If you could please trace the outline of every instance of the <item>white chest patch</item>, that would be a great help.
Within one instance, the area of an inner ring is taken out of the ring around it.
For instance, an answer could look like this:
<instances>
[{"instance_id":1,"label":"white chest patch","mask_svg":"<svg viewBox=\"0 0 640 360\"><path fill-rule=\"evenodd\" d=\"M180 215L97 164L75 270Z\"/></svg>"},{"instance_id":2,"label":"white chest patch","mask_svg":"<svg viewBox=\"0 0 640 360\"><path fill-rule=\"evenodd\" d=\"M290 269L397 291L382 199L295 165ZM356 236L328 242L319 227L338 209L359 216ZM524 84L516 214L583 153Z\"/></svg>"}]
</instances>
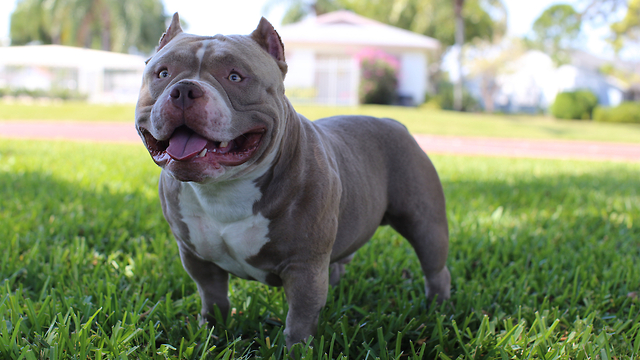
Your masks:
<instances>
[{"instance_id":1,"label":"white chest patch","mask_svg":"<svg viewBox=\"0 0 640 360\"><path fill-rule=\"evenodd\" d=\"M180 195L180 210L182 219L189 229L189 241L199 256L208 261L213 262L230 273L242 278L252 278L265 283L268 272L251 266L246 260L258 254L261 248L269 241L268 234L269 220L260 214L253 215L253 204L261 198L261 193L251 180L239 180L217 184L205 184L183 183Z\"/></svg>"}]
</instances>

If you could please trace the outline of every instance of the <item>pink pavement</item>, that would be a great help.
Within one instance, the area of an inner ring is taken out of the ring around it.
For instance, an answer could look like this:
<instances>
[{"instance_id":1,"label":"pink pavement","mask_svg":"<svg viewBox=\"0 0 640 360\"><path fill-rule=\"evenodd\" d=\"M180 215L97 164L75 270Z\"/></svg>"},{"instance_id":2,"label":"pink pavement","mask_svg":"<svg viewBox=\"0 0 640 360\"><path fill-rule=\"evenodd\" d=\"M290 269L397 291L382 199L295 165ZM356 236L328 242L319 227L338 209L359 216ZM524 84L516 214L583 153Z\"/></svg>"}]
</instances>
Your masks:
<instances>
[{"instance_id":1,"label":"pink pavement","mask_svg":"<svg viewBox=\"0 0 640 360\"><path fill-rule=\"evenodd\" d=\"M429 135L416 134L415 138L419 145L429 154L448 154L482 156L564 159L575 159L640 162L640 144L628 143L615 143L587 141L519 139ZM0 123L0 138L7 138L41 140L57 140L128 143L141 143L133 123L123 122L82 122L66 121L62 122L44 121L6 121Z\"/></svg>"}]
</instances>

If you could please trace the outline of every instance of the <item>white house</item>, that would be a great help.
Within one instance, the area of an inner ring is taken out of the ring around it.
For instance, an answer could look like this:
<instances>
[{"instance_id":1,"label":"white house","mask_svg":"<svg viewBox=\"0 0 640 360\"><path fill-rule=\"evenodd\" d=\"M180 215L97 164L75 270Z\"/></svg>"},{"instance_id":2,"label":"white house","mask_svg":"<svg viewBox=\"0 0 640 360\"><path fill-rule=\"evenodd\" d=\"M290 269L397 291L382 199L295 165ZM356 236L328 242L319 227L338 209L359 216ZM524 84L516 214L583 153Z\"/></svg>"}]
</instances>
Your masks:
<instances>
[{"instance_id":1,"label":"white house","mask_svg":"<svg viewBox=\"0 0 640 360\"><path fill-rule=\"evenodd\" d=\"M285 47L285 55L289 68L285 81L288 97L292 100L334 105L354 105L358 103L358 87L360 79L360 68L358 54L369 49L378 49L395 57L399 63L398 92L405 102L418 104L423 101L429 85L428 72L428 54L438 49L441 45L435 39L391 26L360 16L348 11L336 11L277 28Z\"/></svg>"},{"instance_id":2,"label":"white house","mask_svg":"<svg viewBox=\"0 0 640 360\"><path fill-rule=\"evenodd\" d=\"M0 87L17 88L25 88L31 90L42 90L46 91L54 89L75 91L87 95L90 102L105 103L136 103L146 59L140 56L81 48L56 45L33 45L31 46L18 46L0 47Z\"/></svg>"},{"instance_id":3,"label":"white house","mask_svg":"<svg viewBox=\"0 0 640 360\"><path fill-rule=\"evenodd\" d=\"M495 110L506 112L526 112L533 113L546 110L554 103L557 94L564 91L589 90L596 94L601 105L608 106L615 106L624 100L626 87L614 78L602 74L597 69L606 62L585 53L574 52L572 63L556 67L548 55L539 51L529 51L507 66L508 70L496 79L499 89L494 97L495 105ZM473 95L481 99L478 80L469 79L468 88Z\"/></svg>"}]
</instances>

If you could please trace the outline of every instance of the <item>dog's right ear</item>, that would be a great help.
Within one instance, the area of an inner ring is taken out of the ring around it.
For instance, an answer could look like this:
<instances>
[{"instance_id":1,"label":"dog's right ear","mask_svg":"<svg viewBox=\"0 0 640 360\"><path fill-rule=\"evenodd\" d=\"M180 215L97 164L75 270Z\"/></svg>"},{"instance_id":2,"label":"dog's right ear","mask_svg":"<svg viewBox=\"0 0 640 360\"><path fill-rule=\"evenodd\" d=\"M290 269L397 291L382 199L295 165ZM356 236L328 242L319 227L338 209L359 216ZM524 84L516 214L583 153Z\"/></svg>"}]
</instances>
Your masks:
<instances>
[{"instance_id":1,"label":"dog's right ear","mask_svg":"<svg viewBox=\"0 0 640 360\"><path fill-rule=\"evenodd\" d=\"M178 12L176 12L173 16L171 23L165 32L160 39L159 44L157 51L161 49L179 34L183 32L180 23Z\"/></svg>"}]
</instances>

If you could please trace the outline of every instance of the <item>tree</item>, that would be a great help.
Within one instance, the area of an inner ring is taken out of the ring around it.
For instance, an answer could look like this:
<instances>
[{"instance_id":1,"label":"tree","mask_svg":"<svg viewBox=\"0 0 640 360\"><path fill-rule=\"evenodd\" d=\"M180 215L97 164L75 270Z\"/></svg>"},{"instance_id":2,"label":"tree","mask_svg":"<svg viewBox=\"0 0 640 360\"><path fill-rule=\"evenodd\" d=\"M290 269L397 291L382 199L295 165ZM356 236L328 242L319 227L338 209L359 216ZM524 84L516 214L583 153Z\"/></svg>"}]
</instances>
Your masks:
<instances>
[{"instance_id":1,"label":"tree","mask_svg":"<svg viewBox=\"0 0 640 360\"><path fill-rule=\"evenodd\" d=\"M620 52L625 45L631 42L637 44L640 40L640 0L629 0L627 11L623 19L613 23L610 26L612 33L611 41L615 51Z\"/></svg>"},{"instance_id":2,"label":"tree","mask_svg":"<svg viewBox=\"0 0 640 360\"><path fill-rule=\"evenodd\" d=\"M455 41L458 52L457 57L458 77L455 83L454 92L454 110L461 111L463 98L463 80L462 63L463 59L462 54L462 48L464 44L464 18L462 13L464 2L464 0L454 0L455 28Z\"/></svg>"},{"instance_id":3,"label":"tree","mask_svg":"<svg viewBox=\"0 0 640 360\"><path fill-rule=\"evenodd\" d=\"M286 6L287 10L282 20L283 25L297 22L311 14L320 15L337 10L342 9L341 5L335 0L270 0L265 3L263 10L264 13L268 13L274 6L281 5Z\"/></svg>"},{"instance_id":4,"label":"tree","mask_svg":"<svg viewBox=\"0 0 640 360\"><path fill-rule=\"evenodd\" d=\"M619 9L627 8L628 2L627 0L579 0L577 5L579 9L583 9L580 13L580 17L583 22L589 22L596 25L609 24L613 21L611 20L616 17Z\"/></svg>"},{"instance_id":5,"label":"tree","mask_svg":"<svg viewBox=\"0 0 640 360\"><path fill-rule=\"evenodd\" d=\"M164 8L160 0L141 0L137 1L117 0L20 0L11 18L10 33L12 45L21 45L33 42L48 44L58 44L124 52L134 48L138 51L149 52L153 50L165 28Z\"/></svg>"},{"instance_id":6,"label":"tree","mask_svg":"<svg viewBox=\"0 0 640 360\"><path fill-rule=\"evenodd\" d=\"M578 38L580 34L582 23L580 14L571 5L565 4L558 4L547 8L536 20L533 25L533 31L534 35L533 39L528 39L529 45L550 55L556 64L560 65L570 62L570 56L569 52Z\"/></svg>"},{"instance_id":7,"label":"tree","mask_svg":"<svg viewBox=\"0 0 640 360\"><path fill-rule=\"evenodd\" d=\"M375 0L371 1L359 0L333 0L343 8L390 25L405 29L438 39L446 48L455 44L455 17L454 0ZM501 34L506 30L506 9L501 0L465 0L462 9L462 15L464 22L464 38L466 43L476 38L489 39Z\"/></svg>"},{"instance_id":8,"label":"tree","mask_svg":"<svg viewBox=\"0 0 640 360\"><path fill-rule=\"evenodd\" d=\"M576 2L576 7L567 4L553 5L544 11L535 22L533 28L533 38L527 39L530 46L548 53L557 64L567 63L569 59L569 53L575 46L581 32L582 27L586 22L596 27L606 25L611 29L610 41L617 54L626 44L640 41L640 0L584 0ZM623 19L614 20L620 14L620 10L624 11L625 15Z\"/></svg>"},{"instance_id":9,"label":"tree","mask_svg":"<svg viewBox=\"0 0 640 360\"><path fill-rule=\"evenodd\" d=\"M494 111L494 97L499 88L498 78L502 75L510 73L515 70L510 65L524 54L525 47L521 39L516 38L508 40L502 39L496 39L492 42L484 40L475 40L472 48L467 54L467 59L469 67L470 75L476 77L480 80L480 91L484 104L485 111L490 113Z\"/></svg>"}]
</instances>

